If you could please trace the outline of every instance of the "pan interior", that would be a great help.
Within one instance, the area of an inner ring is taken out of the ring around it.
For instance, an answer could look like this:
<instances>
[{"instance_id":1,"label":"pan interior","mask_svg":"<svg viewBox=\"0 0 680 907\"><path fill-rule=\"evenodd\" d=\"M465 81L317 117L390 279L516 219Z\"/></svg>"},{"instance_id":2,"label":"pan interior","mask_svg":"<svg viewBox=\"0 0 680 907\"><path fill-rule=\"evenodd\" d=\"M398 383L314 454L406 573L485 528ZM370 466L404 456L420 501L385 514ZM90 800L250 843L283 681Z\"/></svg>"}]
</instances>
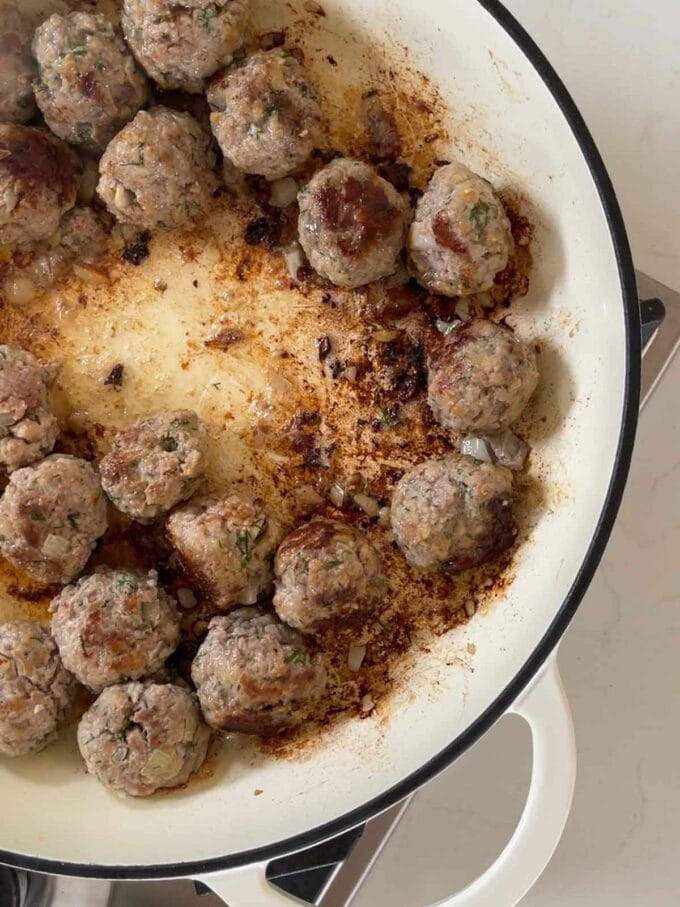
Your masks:
<instances>
[{"instance_id":1,"label":"pan interior","mask_svg":"<svg viewBox=\"0 0 680 907\"><path fill-rule=\"evenodd\" d=\"M542 384L531 414L532 459L525 485L522 544L476 618L450 632L427 639L393 670L394 693L365 719L343 721L272 756L243 739L228 740L189 787L140 802L113 798L85 775L72 732L33 759L0 762L0 787L6 818L0 830L0 848L9 852L96 866L173 865L243 852L297 835L354 809L404 779L458 736L487 708L523 665L556 614L575 577L594 532L608 486L619 433L624 389L625 330L616 262L604 214L586 162L559 109L535 71L490 15L466 0L433 0L426 20L408 0L372 3L369 18L362 0L327 0L321 17L301 3L255 3L256 32L290 28L323 95L330 126L329 145L349 152L355 145L355 112L362 92L376 85L392 93L409 158L423 175L432 159L458 157L522 199L536 228L534 272L529 295L511 310L518 332L541 343ZM308 480L256 427L265 415L275 426L300 409L331 414L328 440L342 439L339 467L344 473L375 468L356 425L363 406L349 383L331 382L321 373L315 341L320 335L361 333L363 325L350 294L334 294L336 306L322 302L323 291L293 289L283 260L259 247L244 248L243 235L254 208L222 196L207 223L183 235L154 236L149 257L137 268L115 264L106 283L72 282L23 307L3 310L2 340L22 343L47 359L59 359L58 402L62 418L71 413L73 432L105 445L108 431L154 410L184 406L197 410L213 432L208 485L217 490L241 484L257 490L285 520L295 513L294 486ZM442 595L439 587L414 592L390 547L381 541L396 597L426 611ZM45 612L39 594L33 604L16 594L17 577L4 572L0 578L0 618ZM225 328L238 330L245 339L226 350L205 343ZM117 391L102 382L117 363L125 365L125 381ZM395 469L412 463L414 454L391 449L386 453ZM442 137L430 147L424 142L428 121ZM459 606L469 589L460 585L450 594ZM427 454L425 434L416 438L421 454Z\"/></svg>"}]
</instances>

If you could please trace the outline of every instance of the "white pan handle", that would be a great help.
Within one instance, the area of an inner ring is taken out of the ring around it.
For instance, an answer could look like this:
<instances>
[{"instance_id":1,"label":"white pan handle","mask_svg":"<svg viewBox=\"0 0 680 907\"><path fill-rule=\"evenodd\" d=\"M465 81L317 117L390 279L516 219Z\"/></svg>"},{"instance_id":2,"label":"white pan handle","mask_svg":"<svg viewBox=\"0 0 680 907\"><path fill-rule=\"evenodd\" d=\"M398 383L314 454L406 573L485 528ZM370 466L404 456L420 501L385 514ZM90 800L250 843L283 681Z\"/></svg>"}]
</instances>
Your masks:
<instances>
[{"instance_id":1,"label":"white pan handle","mask_svg":"<svg viewBox=\"0 0 680 907\"><path fill-rule=\"evenodd\" d=\"M266 878L267 863L251 865L224 873L200 877L195 879L208 887L230 907L291 907L295 904L304 904L309 907L307 903L299 900L270 885Z\"/></svg>"},{"instance_id":2,"label":"white pan handle","mask_svg":"<svg viewBox=\"0 0 680 907\"><path fill-rule=\"evenodd\" d=\"M555 652L530 687L507 712L524 718L531 728L533 744L533 767L527 802L514 834L502 853L487 871L458 894L439 902L435 907L513 907L522 899L545 869L559 842L570 811L576 775L576 749L571 713L558 670Z\"/></svg>"},{"instance_id":3,"label":"white pan handle","mask_svg":"<svg viewBox=\"0 0 680 907\"><path fill-rule=\"evenodd\" d=\"M439 903L436 907L514 907L531 887L546 867L560 839L569 814L575 782L576 758L575 742L571 714L558 671L554 653L540 673L507 714L516 714L524 718L531 727L533 742L533 765L531 782L526 806L511 840L496 861L483 875L459 893ZM199 879L232 907L291 907L291 903L301 903L271 886L265 878L266 864L257 864L226 873L206 876Z\"/></svg>"}]
</instances>

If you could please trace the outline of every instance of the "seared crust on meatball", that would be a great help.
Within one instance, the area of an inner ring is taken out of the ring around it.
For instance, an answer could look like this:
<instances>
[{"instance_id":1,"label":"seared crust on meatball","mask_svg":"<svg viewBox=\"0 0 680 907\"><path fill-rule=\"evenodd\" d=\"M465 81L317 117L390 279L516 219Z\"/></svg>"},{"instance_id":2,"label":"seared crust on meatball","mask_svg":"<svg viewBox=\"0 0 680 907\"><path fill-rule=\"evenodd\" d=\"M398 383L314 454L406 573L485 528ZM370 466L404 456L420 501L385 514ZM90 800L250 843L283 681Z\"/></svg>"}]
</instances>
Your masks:
<instances>
[{"instance_id":1,"label":"seared crust on meatball","mask_svg":"<svg viewBox=\"0 0 680 907\"><path fill-rule=\"evenodd\" d=\"M25 246L46 240L53 236L64 213L74 206L80 166L75 156L65 143L43 129L14 125L0 125L0 244L11 246Z\"/></svg>"},{"instance_id":2,"label":"seared crust on meatball","mask_svg":"<svg viewBox=\"0 0 680 907\"><path fill-rule=\"evenodd\" d=\"M252 54L238 67L229 69L213 78L206 94L212 110L210 119L213 132L225 157L239 170L263 176L270 180L282 178L304 163L319 143L321 131L321 111L317 94L298 60L284 49Z\"/></svg>"},{"instance_id":3,"label":"seared crust on meatball","mask_svg":"<svg viewBox=\"0 0 680 907\"><path fill-rule=\"evenodd\" d=\"M0 5L0 122L22 124L31 119L35 112L35 101L33 91L33 82L38 70L31 53L32 26L17 7L16 0L4 0Z\"/></svg>"},{"instance_id":4,"label":"seared crust on meatball","mask_svg":"<svg viewBox=\"0 0 680 907\"><path fill-rule=\"evenodd\" d=\"M208 432L205 425L194 412L186 410L159 413L139 420L116 434L111 450L100 463L102 485L106 493L118 509L142 523L151 522L194 493L203 477L207 463Z\"/></svg>"},{"instance_id":5,"label":"seared crust on meatball","mask_svg":"<svg viewBox=\"0 0 680 907\"><path fill-rule=\"evenodd\" d=\"M253 604L273 587L273 562L275 551L283 537L283 531L278 522L267 514L263 501L238 494L233 494L223 498L211 498L192 502L174 511L167 520L168 535L186 572L219 610L228 610L236 605Z\"/></svg>"},{"instance_id":6,"label":"seared crust on meatball","mask_svg":"<svg viewBox=\"0 0 680 907\"><path fill-rule=\"evenodd\" d=\"M29 353L17 347L0 345L0 467L9 472L30 464L44 457L53 449L58 433L57 420L48 409L47 387L49 378L48 371Z\"/></svg>"},{"instance_id":7,"label":"seared crust on meatball","mask_svg":"<svg viewBox=\"0 0 680 907\"><path fill-rule=\"evenodd\" d=\"M157 0L124 0L121 23L128 43L138 60L152 79L164 89L179 89L192 93L199 93L204 89L205 80L231 61L233 53L243 44L251 0Z\"/></svg>"},{"instance_id":8,"label":"seared crust on meatball","mask_svg":"<svg viewBox=\"0 0 680 907\"><path fill-rule=\"evenodd\" d=\"M190 114L159 106L149 111L140 111L130 123L122 129L110 143L100 161L100 176L97 191L113 216L120 222L148 229L163 227L170 229L184 227L207 210L218 183L213 172L215 156L210 135Z\"/></svg>"},{"instance_id":9,"label":"seared crust on meatball","mask_svg":"<svg viewBox=\"0 0 680 907\"><path fill-rule=\"evenodd\" d=\"M179 643L180 619L174 600L159 586L156 572L143 573L135 570L112 570L104 568L66 588L51 602L52 632L64 664L84 685L96 692L107 686L129 680L136 680L157 672Z\"/></svg>"},{"instance_id":10,"label":"seared crust on meatball","mask_svg":"<svg viewBox=\"0 0 680 907\"><path fill-rule=\"evenodd\" d=\"M407 220L407 205L394 187L379 176L369 164L340 157L321 169L299 194L299 238L313 269L336 285L353 288L367 284L394 273L406 234Z\"/></svg>"},{"instance_id":11,"label":"seared crust on meatball","mask_svg":"<svg viewBox=\"0 0 680 907\"><path fill-rule=\"evenodd\" d=\"M287 537L277 553L275 561L276 589L273 602L279 617L288 624L305 633L315 633L334 621L362 620L373 612L384 594L386 586L382 562L378 552L363 534L342 523L319 518L301 527Z\"/></svg>"},{"instance_id":12,"label":"seared crust on meatball","mask_svg":"<svg viewBox=\"0 0 680 907\"><path fill-rule=\"evenodd\" d=\"M304 721L326 689L326 673L321 657L310 653L299 633L279 621L276 616L256 608L243 608L211 620L207 637L199 649L192 666L192 676L206 721L213 727L223 730L265 734L279 731Z\"/></svg>"},{"instance_id":13,"label":"seared crust on meatball","mask_svg":"<svg viewBox=\"0 0 680 907\"><path fill-rule=\"evenodd\" d=\"M458 162L437 169L427 190L417 204L415 218L410 229L408 241L409 258L412 273L422 285L434 292L450 296L462 296L488 290L493 284L495 276L506 267L513 245L510 223L492 185Z\"/></svg>"},{"instance_id":14,"label":"seared crust on meatball","mask_svg":"<svg viewBox=\"0 0 680 907\"><path fill-rule=\"evenodd\" d=\"M33 50L39 66L39 79L35 87L37 103L50 129L65 141L93 150L102 150L113 137L148 100L147 79L125 44L121 33L102 14L86 12L72 12L65 15L55 13L38 27L33 42Z\"/></svg>"},{"instance_id":15,"label":"seared crust on meatball","mask_svg":"<svg viewBox=\"0 0 680 907\"><path fill-rule=\"evenodd\" d=\"M428 390L428 401L435 417L441 424L456 431L478 433L491 433L506 429L518 419L537 387L539 376L535 352L508 328L485 319L475 319L462 325L450 333L435 354L429 371Z\"/></svg>"},{"instance_id":16,"label":"seared crust on meatball","mask_svg":"<svg viewBox=\"0 0 680 907\"><path fill-rule=\"evenodd\" d=\"M16 621L0 625L0 754L14 757L40 751L57 736L57 729L68 711L77 687L75 680L63 666L55 643L49 633L41 624L31 621Z\"/></svg>"},{"instance_id":17,"label":"seared crust on meatball","mask_svg":"<svg viewBox=\"0 0 680 907\"><path fill-rule=\"evenodd\" d=\"M148 796L163 788L174 788L187 782L189 778L205 761L211 733L202 719L195 695L182 687L170 684L132 682L106 688L82 718L77 731L78 744L88 771L107 787L117 792L133 796Z\"/></svg>"},{"instance_id":18,"label":"seared crust on meatball","mask_svg":"<svg viewBox=\"0 0 680 907\"><path fill-rule=\"evenodd\" d=\"M50 456L36 465L23 468L13 473L0 503L0 552L12 563L37 580L49 583L67 583L74 579L83 569L99 537L103 535L107 527L107 508L97 472L88 462L71 456L58 454Z\"/></svg>"},{"instance_id":19,"label":"seared crust on meatball","mask_svg":"<svg viewBox=\"0 0 680 907\"><path fill-rule=\"evenodd\" d=\"M513 543L516 533L512 510L513 481L511 472L504 467L478 462L469 457L452 454L439 459L428 460L407 472L399 482L394 492L391 511L391 524L398 544L411 566L427 571L457 572L477 565L499 555Z\"/></svg>"}]
</instances>

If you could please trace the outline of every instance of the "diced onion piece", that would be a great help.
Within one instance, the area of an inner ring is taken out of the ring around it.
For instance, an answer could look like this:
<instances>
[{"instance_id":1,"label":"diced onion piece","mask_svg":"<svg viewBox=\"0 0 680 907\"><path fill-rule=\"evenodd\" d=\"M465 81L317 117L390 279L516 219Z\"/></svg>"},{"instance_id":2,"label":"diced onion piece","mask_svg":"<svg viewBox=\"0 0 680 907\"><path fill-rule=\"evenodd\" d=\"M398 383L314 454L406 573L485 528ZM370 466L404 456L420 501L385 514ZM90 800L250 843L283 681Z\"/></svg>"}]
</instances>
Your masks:
<instances>
[{"instance_id":1,"label":"diced onion piece","mask_svg":"<svg viewBox=\"0 0 680 907\"><path fill-rule=\"evenodd\" d=\"M466 614L469 618L473 617L476 612L476 606L474 602L470 601L466 601L464 607Z\"/></svg>"},{"instance_id":2,"label":"diced onion piece","mask_svg":"<svg viewBox=\"0 0 680 907\"><path fill-rule=\"evenodd\" d=\"M35 297L35 287L33 283L29 278L22 276L16 276L6 281L3 288L5 297L9 303L20 305L28 303Z\"/></svg>"},{"instance_id":3,"label":"diced onion piece","mask_svg":"<svg viewBox=\"0 0 680 907\"><path fill-rule=\"evenodd\" d=\"M482 462L493 463L491 452L488 444L483 438L475 437L466 437L461 443L461 454L469 456Z\"/></svg>"},{"instance_id":4,"label":"diced onion piece","mask_svg":"<svg viewBox=\"0 0 680 907\"><path fill-rule=\"evenodd\" d=\"M413 224L409 238L409 247L410 251L429 251L437 246L432 234L427 232L423 227L418 224Z\"/></svg>"},{"instance_id":5,"label":"diced onion piece","mask_svg":"<svg viewBox=\"0 0 680 907\"><path fill-rule=\"evenodd\" d=\"M140 772L144 777L151 778L171 778L178 773L181 767L181 757L176 753L169 753L162 750L154 750Z\"/></svg>"},{"instance_id":6,"label":"diced onion piece","mask_svg":"<svg viewBox=\"0 0 680 907\"><path fill-rule=\"evenodd\" d=\"M273 207L280 208L285 208L292 204L296 201L298 192L298 186L295 180L289 176L275 181L271 183L270 199L270 203Z\"/></svg>"},{"instance_id":7,"label":"diced onion piece","mask_svg":"<svg viewBox=\"0 0 680 907\"><path fill-rule=\"evenodd\" d=\"M180 588L177 592L177 598L180 605L183 609L189 610L194 608L197 603L196 597L192 590L185 588Z\"/></svg>"},{"instance_id":8,"label":"diced onion piece","mask_svg":"<svg viewBox=\"0 0 680 907\"><path fill-rule=\"evenodd\" d=\"M491 448L494 458L499 464L507 467L513 470L518 470L522 469L529 451L528 445L516 436L511 430L508 429L500 433L486 436L486 439Z\"/></svg>"},{"instance_id":9,"label":"diced onion piece","mask_svg":"<svg viewBox=\"0 0 680 907\"><path fill-rule=\"evenodd\" d=\"M357 673L360 669L364 660L366 652L366 645L354 645L350 647L348 655L348 665L350 670Z\"/></svg>"},{"instance_id":10,"label":"diced onion piece","mask_svg":"<svg viewBox=\"0 0 680 907\"><path fill-rule=\"evenodd\" d=\"M304 485L294 490L294 495L297 505L304 508L315 508L323 506L323 499L319 493L310 485Z\"/></svg>"},{"instance_id":11,"label":"diced onion piece","mask_svg":"<svg viewBox=\"0 0 680 907\"><path fill-rule=\"evenodd\" d=\"M65 539L57 535L50 533L46 538L42 547L42 553L49 558L60 558L65 556L70 550L70 543Z\"/></svg>"},{"instance_id":12,"label":"diced onion piece","mask_svg":"<svg viewBox=\"0 0 680 907\"><path fill-rule=\"evenodd\" d=\"M284 465L290 462L290 457L282 454L277 453L272 450L267 451L267 456L271 461L280 465Z\"/></svg>"},{"instance_id":13,"label":"diced onion piece","mask_svg":"<svg viewBox=\"0 0 680 907\"><path fill-rule=\"evenodd\" d=\"M296 279L299 269L305 265L305 259L303 251L299 243L295 242L283 250L283 257L286 264L287 270L291 278Z\"/></svg>"},{"instance_id":14,"label":"diced onion piece","mask_svg":"<svg viewBox=\"0 0 680 907\"><path fill-rule=\"evenodd\" d=\"M374 709L375 705L373 698L370 694L366 694L362 699L361 706L361 711L364 713L369 713Z\"/></svg>"},{"instance_id":15,"label":"diced onion piece","mask_svg":"<svg viewBox=\"0 0 680 907\"><path fill-rule=\"evenodd\" d=\"M379 503L376 499L361 493L353 495L353 500L356 506L369 516L372 518L378 517L381 508Z\"/></svg>"},{"instance_id":16,"label":"diced onion piece","mask_svg":"<svg viewBox=\"0 0 680 907\"><path fill-rule=\"evenodd\" d=\"M381 508L378 514L378 524L383 528L389 528L391 525L391 508L388 506L386 506Z\"/></svg>"},{"instance_id":17,"label":"diced onion piece","mask_svg":"<svg viewBox=\"0 0 680 907\"><path fill-rule=\"evenodd\" d=\"M450 334L458 328L463 323L461 320L451 321L446 321L440 318L436 319L436 329L442 334L446 336Z\"/></svg>"},{"instance_id":18,"label":"diced onion piece","mask_svg":"<svg viewBox=\"0 0 680 907\"><path fill-rule=\"evenodd\" d=\"M117 208L122 209L130 206L134 199L134 195L121 184L117 184L114 196L114 203Z\"/></svg>"},{"instance_id":19,"label":"diced onion piece","mask_svg":"<svg viewBox=\"0 0 680 907\"><path fill-rule=\"evenodd\" d=\"M380 343L388 343L392 342L400 337L402 332L395 330L383 330L372 333L372 339Z\"/></svg>"},{"instance_id":20,"label":"diced onion piece","mask_svg":"<svg viewBox=\"0 0 680 907\"><path fill-rule=\"evenodd\" d=\"M332 485L329 491L329 499L334 506L338 508L342 508L345 501L345 492L341 485L337 484Z\"/></svg>"},{"instance_id":21,"label":"diced onion piece","mask_svg":"<svg viewBox=\"0 0 680 907\"><path fill-rule=\"evenodd\" d=\"M73 273L85 283L92 286L100 286L105 285L108 281L106 276L100 272L92 268L76 264L73 264Z\"/></svg>"}]
</instances>

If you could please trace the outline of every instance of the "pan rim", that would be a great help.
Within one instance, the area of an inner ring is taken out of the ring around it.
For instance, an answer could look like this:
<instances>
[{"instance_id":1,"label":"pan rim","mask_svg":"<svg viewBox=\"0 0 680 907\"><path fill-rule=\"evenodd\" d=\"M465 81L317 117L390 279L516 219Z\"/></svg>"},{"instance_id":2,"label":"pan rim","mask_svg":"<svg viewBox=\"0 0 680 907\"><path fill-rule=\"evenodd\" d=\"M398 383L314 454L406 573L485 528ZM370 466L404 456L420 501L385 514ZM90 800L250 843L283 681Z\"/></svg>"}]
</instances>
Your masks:
<instances>
[{"instance_id":1,"label":"pan rim","mask_svg":"<svg viewBox=\"0 0 680 907\"><path fill-rule=\"evenodd\" d=\"M617 449L607 491L597 525L580 569L558 612L532 653L513 679L475 721L440 752L399 783L362 805L320 826L273 844L211 859L178 863L121 866L65 862L22 854L0 849L0 862L24 870L59 875L116 880L161 879L207 875L271 860L312 846L366 822L411 794L449 766L482 736L502 716L535 676L558 644L585 595L604 552L618 512L630 468L637 426L641 373L641 345L639 307L633 262L622 214L610 177L588 128L569 92L537 44L499 0L477 0L482 9L491 15L515 43L533 67L559 107L580 148L596 187L608 226L616 259L623 304L626 342L625 389Z\"/></svg>"}]
</instances>

